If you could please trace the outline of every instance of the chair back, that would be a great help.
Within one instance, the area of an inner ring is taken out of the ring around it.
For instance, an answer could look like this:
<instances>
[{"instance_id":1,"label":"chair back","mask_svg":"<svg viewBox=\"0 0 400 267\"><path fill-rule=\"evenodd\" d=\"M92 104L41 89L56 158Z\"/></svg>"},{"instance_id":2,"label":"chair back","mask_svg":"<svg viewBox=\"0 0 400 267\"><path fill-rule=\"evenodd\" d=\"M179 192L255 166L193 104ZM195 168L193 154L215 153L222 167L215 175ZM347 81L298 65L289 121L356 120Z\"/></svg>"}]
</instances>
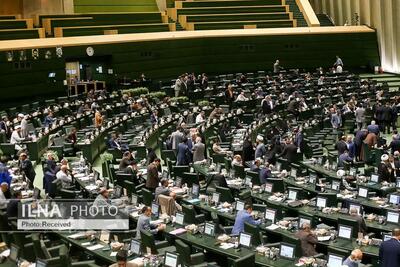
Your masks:
<instances>
[{"instance_id":1,"label":"chair back","mask_svg":"<svg viewBox=\"0 0 400 267\"><path fill-rule=\"evenodd\" d=\"M143 204L145 204L147 206L151 206L151 205L153 201L153 195L151 191L145 188L142 189Z\"/></svg>"},{"instance_id":2,"label":"chair back","mask_svg":"<svg viewBox=\"0 0 400 267\"><path fill-rule=\"evenodd\" d=\"M154 236L148 231L144 230L140 230L141 239L142 243L142 251L146 251L149 249L150 249L152 254L156 254L158 253L156 247L154 239Z\"/></svg>"},{"instance_id":3,"label":"chair back","mask_svg":"<svg viewBox=\"0 0 400 267\"><path fill-rule=\"evenodd\" d=\"M191 250L189 246L180 240L175 240L176 252L179 254L181 262L184 266L190 266L190 252Z\"/></svg>"}]
</instances>

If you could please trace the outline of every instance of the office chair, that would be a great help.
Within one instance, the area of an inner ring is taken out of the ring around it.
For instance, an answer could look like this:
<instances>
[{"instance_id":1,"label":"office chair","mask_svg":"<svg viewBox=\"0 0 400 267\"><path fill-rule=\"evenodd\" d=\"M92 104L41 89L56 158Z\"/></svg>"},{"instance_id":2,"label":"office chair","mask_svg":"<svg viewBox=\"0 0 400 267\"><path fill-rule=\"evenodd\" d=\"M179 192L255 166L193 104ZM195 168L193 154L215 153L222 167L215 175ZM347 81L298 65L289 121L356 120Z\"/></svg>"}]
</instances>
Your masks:
<instances>
[{"instance_id":1,"label":"office chair","mask_svg":"<svg viewBox=\"0 0 400 267\"><path fill-rule=\"evenodd\" d=\"M200 264L204 262L205 258L204 254L200 252L192 254L191 247L180 240L175 240L175 242L176 250L180 257L181 263L184 266L189 266L196 265Z\"/></svg>"},{"instance_id":2,"label":"office chair","mask_svg":"<svg viewBox=\"0 0 400 267\"><path fill-rule=\"evenodd\" d=\"M142 192L143 204L147 206L151 206L152 203L154 199L153 193L147 189L146 188L142 188Z\"/></svg>"},{"instance_id":3,"label":"office chair","mask_svg":"<svg viewBox=\"0 0 400 267\"><path fill-rule=\"evenodd\" d=\"M205 217L204 214L196 214L196 211L195 211L193 206L191 205L182 204L182 212L184 213L185 223L190 224L197 224L202 223L205 221Z\"/></svg>"},{"instance_id":4,"label":"office chair","mask_svg":"<svg viewBox=\"0 0 400 267\"><path fill-rule=\"evenodd\" d=\"M154 236L148 231L144 230L140 230L141 239L142 243L142 250L144 251L148 251L146 250L150 249L152 254L163 254L166 252L175 252L176 250L175 246L170 246L168 242L169 241L160 241L156 243Z\"/></svg>"},{"instance_id":5,"label":"office chair","mask_svg":"<svg viewBox=\"0 0 400 267\"><path fill-rule=\"evenodd\" d=\"M76 262L72 262L71 258L69 255L69 251L67 247L65 246L61 246L59 250L59 261L62 266L69 267L81 267L96 266L94 260L82 261Z\"/></svg>"}]
</instances>

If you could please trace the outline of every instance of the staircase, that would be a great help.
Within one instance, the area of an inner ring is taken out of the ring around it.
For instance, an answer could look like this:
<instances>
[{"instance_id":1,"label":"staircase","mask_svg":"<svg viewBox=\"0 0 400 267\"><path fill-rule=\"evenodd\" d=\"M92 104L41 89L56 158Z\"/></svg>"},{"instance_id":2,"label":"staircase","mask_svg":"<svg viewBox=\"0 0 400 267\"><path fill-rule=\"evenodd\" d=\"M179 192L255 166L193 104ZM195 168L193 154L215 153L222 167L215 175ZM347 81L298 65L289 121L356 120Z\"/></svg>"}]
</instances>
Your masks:
<instances>
[{"instance_id":1,"label":"staircase","mask_svg":"<svg viewBox=\"0 0 400 267\"><path fill-rule=\"evenodd\" d=\"M295 1L296 0L286 0L286 4L289 5L289 8L292 13L293 11L293 18L297 20L297 27L306 27L308 26L306 21L304 18L303 14L300 10L298 6Z\"/></svg>"},{"instance_id":2,"label":"staircase","mask_svg":"<svg viewBox=\"0 0 400 267\"><path fill-rule=\"evenodd\" d=\"M178 21L174 21L172 18L168 17L168 22L171 23L175 23L176 27L176 31L183 31L185 30L182 26Z\"/></svg>"},{"instance_id":3,"label":"staircase","mask_svg":"<svg viewBox=\"0 0 400 267\"><path fill-rule=\"evenodd\" d=\"M333 22L330 17L326 14L316 14L317 17L320 22L320 26L335 26Z\"/></svg>"},{"instance_id":4,"label":"staircase","mask_svg":"<svg viewBox=\"0 0 400 267\"><path fill-rule=\"evenodd\" d=\"M381 85L386 82L388 86L389 92L395 92L399 91L400 85L400 75L393 74L389 73L384 73L382 74L362 74L358 76L363 79L372 79L377 81L378 85Z\"/></svg>"}]
</instances>

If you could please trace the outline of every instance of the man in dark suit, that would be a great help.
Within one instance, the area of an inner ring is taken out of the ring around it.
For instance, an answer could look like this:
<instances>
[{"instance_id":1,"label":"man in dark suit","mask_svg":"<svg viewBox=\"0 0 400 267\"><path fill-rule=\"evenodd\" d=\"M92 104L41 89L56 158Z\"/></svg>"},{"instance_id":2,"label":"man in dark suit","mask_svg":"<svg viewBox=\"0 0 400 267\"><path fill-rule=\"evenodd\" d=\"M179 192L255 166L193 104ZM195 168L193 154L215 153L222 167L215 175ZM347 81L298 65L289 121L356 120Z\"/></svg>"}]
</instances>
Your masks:
<instances>
[{"instance_id":1,"label":"man in dark suit","mask_svg":"<svg viewBox=\"0 0 400 267\"><path fill-rule=\"evenodd\" d=\"M29 186L30 188L34 188L33 184L35 179L36 173L33 167L32 163L28 158L26 153L21 153L20 156L20 162L19 167L20 165L20 170L24 173L26 178L30 181Z\"/></svg>"},{"instance_id":2,"label":"man in dark suit","mask_svg":"<svg viewBox=\"0 0 400 267\"><path fill-rule=\"evenodd\" d=\"M282 153L277 157L282 157L286 159L287 159L288 163L292 163L296 161L297 149L296 145L294 145L292 140L290 138L287 142L285 148L284 146Z\"/></svg>"},{"instance_id":3,"label":"man in dark suit","mask_svg":"<svg viewBox=\"0 0 400 267\"><path fill-rule=\"evenodd\" d=\"M400 229L398 228L397 228L392 231L392 237L390 240L384 241L381 245L379 249L379 259L380 267L400 267Z\"/></svg>"},{"instance_id":4,"label":"man in dark suit","mask_svg":"<svg viewBox=\"0 0 400 267\"><path fill-rule=\"evenodd\" d=\"M310 224L308 223L303 223L301 226L302 229L295 234L295 238L296 236L299 240L300 238L302 252L302 256L309 257L313 256L317 254L315 247L318 242L318 240L316 236L312 233Z\"/></svg>"},{"instance_id":5,"label":"man in dark suit","mask_svg":"<svg viewBox=\"0 0 400 267\"><path fill-rule=\"evenodd\" d=\"M368 133L369 132L371 132L377 135L379 135L380 129L380 128L378 125L377 126L375 121L371 121L371 124L367 126Z\"/></svg>"},{"instance_id":6,"label":"man in dark suit","mask_svg":"<svg viewBox=\"0 0 400 267\"><path fill-rule=\"evenodd\" d=\"M383 127L383 132L385 132L388 134L390 133L390 129L392 120L391 115L392 117L392 110L389 103L385 103L387 104L382 108L382 115L383 123L382 121Z\"/></svg>"},{"instance_id":7,"label":"man in dark suit","mask_svg":"<svg viewBox=\"0 0 400 267\"><path fill-rule=\"evenodd\" d=\"M375 115L376 121L379 127L380 132L381 131L384 131L384 106L382 106L379 102L376 106L375 111Z\"/></svg>"},{"instance_id":8,"label":"man in dark suit","mask_svg":"<svg viewBox=\"0 0 400 267\"><path fill-rule=\"evenodd\" d=\"M156 158L152 163L150 163L147 169L147 173L146 188L152 191L153 191L158 187L160 179L159 178L158 171L158 167L160 164L160 159Z\"/></svg>"},{"instance_id":9,"label":"man in dark suit","mask_svg":"<svg viewBox=\"0 0 400 267\"><path fill-rule=\"evenodd\" d=\"M355 135L354 141L355 149L355 156L356 160L359 160L361 151L361 149L363 142L366 137L368 133L368 131L364 129L360 130L358 130Z\"/></svg>"},{"instance_id":10,"label":"man in dark suit","mask_svg":"<svg viewBox=\"0 0 400 267\"><path fill-rule=\"evenodd\" d=\"M347 144L346 141L346 137L344 136L343 135L337 143L336 142L335 148L336 148L338 152L338 156L342 155L346 150L348 150Z\"/></svg>"}]
</instances>

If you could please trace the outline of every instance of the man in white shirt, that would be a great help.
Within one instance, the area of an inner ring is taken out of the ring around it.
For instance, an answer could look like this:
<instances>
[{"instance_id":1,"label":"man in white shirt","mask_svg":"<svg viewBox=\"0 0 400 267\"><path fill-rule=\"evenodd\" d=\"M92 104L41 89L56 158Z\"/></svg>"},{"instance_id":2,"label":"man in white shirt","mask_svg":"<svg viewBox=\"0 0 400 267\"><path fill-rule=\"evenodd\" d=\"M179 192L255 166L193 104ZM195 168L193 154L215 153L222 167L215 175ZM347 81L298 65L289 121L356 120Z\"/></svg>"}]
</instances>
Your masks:
<instances>
[{"instance_id":1,"label":"man in white shirt","mask_svg":"<svg viewBox=\"0 0 400 267\"><path fill-rule=\"evenodd\" d=\"M245 96L244 92L242 91L238 96L236 100L236 102L245 101L247 101L250 100L246 97Z\"/></svg>"},{"instance_id":2,"label":"man in white shirt","mask_svg":"<svg viewBox=\"0 0 400 267\"><path fill-rule=\"evenodd\" d=\"M9 187L7 182L2 182L0 186L1 187L0 194L0 210L5 210L7 207L8 201L5 195L5 192L7 192Z\"/></svg>"},{"instance_id":3,"label":"man in white shirt","mask_svg":"<svg viewBox=\"0 0 400 267\"><path fill-rule=\"evenodd\" d=\"M21 133L21 126L17 125L11 135L10 142L11 144L15 144L15 149L17 150L21 150L22 148L19 144L25 140L26 139L22 137L20 133Z\"/></svg>"},{"instance_id":4,"label":"man in white shirt","mask_svg":"<svg viewBox=\"0 0 400 267\"><path fill-rule=\"evenodd\" d=\"M56 175L56 179L61 182L63 188L68 187L69 187L72 181L72 179L71 175L68 174L68 166L66 165L62 165L59 171L58 171Z\"/></svg>"},{"instance_id":5,"label":"man in white shirt","mask_svg":"<svg viewBox=\"0 0 400 267\"><path fill-rule=\"evenodd\" d=\"M202 111L196 116L196 124L201 123L205 121L205 113L206 112Z\"/></svg>"}]
</instances>

